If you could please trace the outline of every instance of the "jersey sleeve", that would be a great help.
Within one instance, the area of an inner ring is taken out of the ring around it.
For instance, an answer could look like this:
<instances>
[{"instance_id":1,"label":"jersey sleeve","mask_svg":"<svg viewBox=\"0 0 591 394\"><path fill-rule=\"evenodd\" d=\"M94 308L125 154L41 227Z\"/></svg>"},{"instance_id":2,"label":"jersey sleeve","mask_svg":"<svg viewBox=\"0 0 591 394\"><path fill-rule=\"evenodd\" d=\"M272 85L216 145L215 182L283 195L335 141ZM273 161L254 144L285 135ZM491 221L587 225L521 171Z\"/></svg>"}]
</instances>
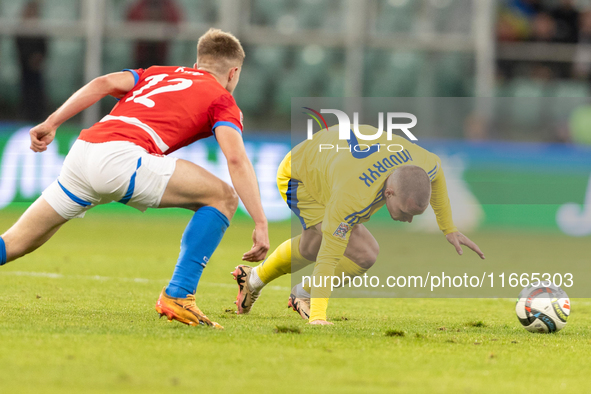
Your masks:
<instances>
[{"instance_id":1,"label":"jersey sleeve","mask_svg":"<svg viewBox=\"0 0 591 394\"><path fill-rule=\"evenodd\" d=\"M322 241L314 269L313 276L317 278L332 277L339 261L343 256L347 247L351 231L353 226L344 219L347 215L348 210L345 204L349 199L342 197L337 201L333 201L329 202L322 224ZM331 294L331 278L326 283L327 286L316 287L312 287L311 292L311 306L310 321L319 320L326 320L326 312L328 305L328 300ZM315 283L325 283L316 279Z\"/></svg>"},{"instance_id":2,"label":"jersey sleeve","mask_svg":"<svg viewBox=\"0 0 591 394\"><path fill-rule=\"evenodd\" d=\"M213 101L209 109L209 116L212 127L212 131L215 136L215 129L219 126L227 126L236 130L241 134L243 130L243 116L234 99L230 94L223 95Z\"/></svg>"},{"instance_id":3,"label":"jersey sleeve","mask_svg":"<svg viewBox=\"0 0 591 394\"><path fill-rule=\"evenodd\" d=\"M144 69L124 69L121 71L125 72L125 71L129 72L133 75L135 80L134 84L134 88L137 85L141 77L145 71Z\"/></svg>"},{"instance_id":4,"label":"jersey sleeve","mask_svg":"<svg viewBox=\"0 0 591 394\"><path fill-rule=\"evenodd\" d=\"M440 158L436 155L432 154L435 164L432 170L427 173L431 179L432 190L430 203L435 213L438 225L441 231L446 235L450 233L458 231L453 222L451 206L448 194L445 177L441 164Z\"/></svg>"}]
</instances>

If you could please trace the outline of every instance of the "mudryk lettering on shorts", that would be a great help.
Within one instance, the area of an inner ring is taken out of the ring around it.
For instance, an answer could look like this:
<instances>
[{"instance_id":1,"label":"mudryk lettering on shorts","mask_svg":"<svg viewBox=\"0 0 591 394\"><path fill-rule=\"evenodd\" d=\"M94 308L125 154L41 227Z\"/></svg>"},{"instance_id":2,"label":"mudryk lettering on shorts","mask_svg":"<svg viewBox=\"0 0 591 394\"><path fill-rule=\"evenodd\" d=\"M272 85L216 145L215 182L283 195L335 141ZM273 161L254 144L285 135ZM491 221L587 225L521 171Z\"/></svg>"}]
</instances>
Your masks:
<instances>
[{"instance_id":1,"label":"mudryk lettering on shorts","mask_svg":"<svg viewBox=\"0 0 591 394\"><path fill-rule=\"evenodd\" d=\"M360 180L364 182L367 187L369 187L384 174L389 173L391 169L395 167L406 163L413 160L411 155L409 151L405 149L403 151L391 154L390 156L383 159L379 160L365 171L359 177Z\"/></svg>"}]
</instances>

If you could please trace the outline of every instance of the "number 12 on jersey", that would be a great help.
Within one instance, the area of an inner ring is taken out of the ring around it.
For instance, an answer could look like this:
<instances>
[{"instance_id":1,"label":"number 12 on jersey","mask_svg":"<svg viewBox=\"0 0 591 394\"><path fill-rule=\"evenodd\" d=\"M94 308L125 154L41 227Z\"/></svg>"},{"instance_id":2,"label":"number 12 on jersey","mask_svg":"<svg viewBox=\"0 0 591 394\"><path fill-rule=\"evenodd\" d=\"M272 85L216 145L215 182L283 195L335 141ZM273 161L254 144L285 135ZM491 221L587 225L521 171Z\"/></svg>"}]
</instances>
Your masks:
<instances>
[{"instance_id":1,"label":"number 12 on jersey","mask_svg":"<svg viewBox=\"0 0 591 394\"><path fill-rule=\"evenodd\" d=\"M132 101L135 103L141 104L149 108L153 108L155 106L155 102L150 97L160 94L165 93L185 90L192 86L193 82L192 80L183 78L176 78L168 80L165 80L170 74L156 74L145 79L146 85L134 92L132 96L125 100L127 102ZM163 85L156 88L147 93L144 93L158 85Z\"/></svg>"}]
</instances>

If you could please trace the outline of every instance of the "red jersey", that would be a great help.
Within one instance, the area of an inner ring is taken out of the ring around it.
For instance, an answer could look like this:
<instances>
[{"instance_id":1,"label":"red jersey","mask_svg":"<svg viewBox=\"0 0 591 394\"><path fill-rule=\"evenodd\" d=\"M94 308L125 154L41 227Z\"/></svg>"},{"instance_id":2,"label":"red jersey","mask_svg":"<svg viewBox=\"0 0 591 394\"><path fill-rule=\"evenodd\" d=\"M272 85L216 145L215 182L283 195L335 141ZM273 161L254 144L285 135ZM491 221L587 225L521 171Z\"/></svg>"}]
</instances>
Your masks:
<instances>
[{"instance_id":1,"label":"red jersey","mask_svg":"<svg viewBox=\"0 0 591 394\"><path fill-rule=\"evenodd\" d=\"M113 141L129 141L145 149L151 154L168 154L195 141L213 135L217 126L229 126L242 133L242 114L231 94L221 86L213 76L205 71L182 67L165 67L155 66L147 69L127 70L134 75L136 83L133 89L124 96L108 115L91 127L82 131L78 139L93 143L99 143Z\"/></svg>"}]
</instances>

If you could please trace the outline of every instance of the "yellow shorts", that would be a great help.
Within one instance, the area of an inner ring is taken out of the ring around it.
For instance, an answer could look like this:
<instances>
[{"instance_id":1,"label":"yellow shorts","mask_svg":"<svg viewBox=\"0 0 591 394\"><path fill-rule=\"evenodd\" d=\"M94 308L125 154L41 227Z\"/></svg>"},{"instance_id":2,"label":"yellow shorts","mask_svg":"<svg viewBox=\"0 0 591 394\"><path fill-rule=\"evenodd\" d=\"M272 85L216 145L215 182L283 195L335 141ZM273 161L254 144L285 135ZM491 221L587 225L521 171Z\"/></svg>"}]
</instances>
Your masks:
<instances>
[{"instance_id":1,"label":"yellow shorts","mask_svg":"<svg viewBox=\"0 0 591 394\"><path fill-rule=\"evenodd\" d=\"M277 175L277 182L278 188L282 197L292 211L299 219L304 229L312 227L323 221L325 210L325 206L315 200L308 192L304 184L300 181L291 177L291 152L289 152L280 164Z\"/></svg>"}]
</instances>

